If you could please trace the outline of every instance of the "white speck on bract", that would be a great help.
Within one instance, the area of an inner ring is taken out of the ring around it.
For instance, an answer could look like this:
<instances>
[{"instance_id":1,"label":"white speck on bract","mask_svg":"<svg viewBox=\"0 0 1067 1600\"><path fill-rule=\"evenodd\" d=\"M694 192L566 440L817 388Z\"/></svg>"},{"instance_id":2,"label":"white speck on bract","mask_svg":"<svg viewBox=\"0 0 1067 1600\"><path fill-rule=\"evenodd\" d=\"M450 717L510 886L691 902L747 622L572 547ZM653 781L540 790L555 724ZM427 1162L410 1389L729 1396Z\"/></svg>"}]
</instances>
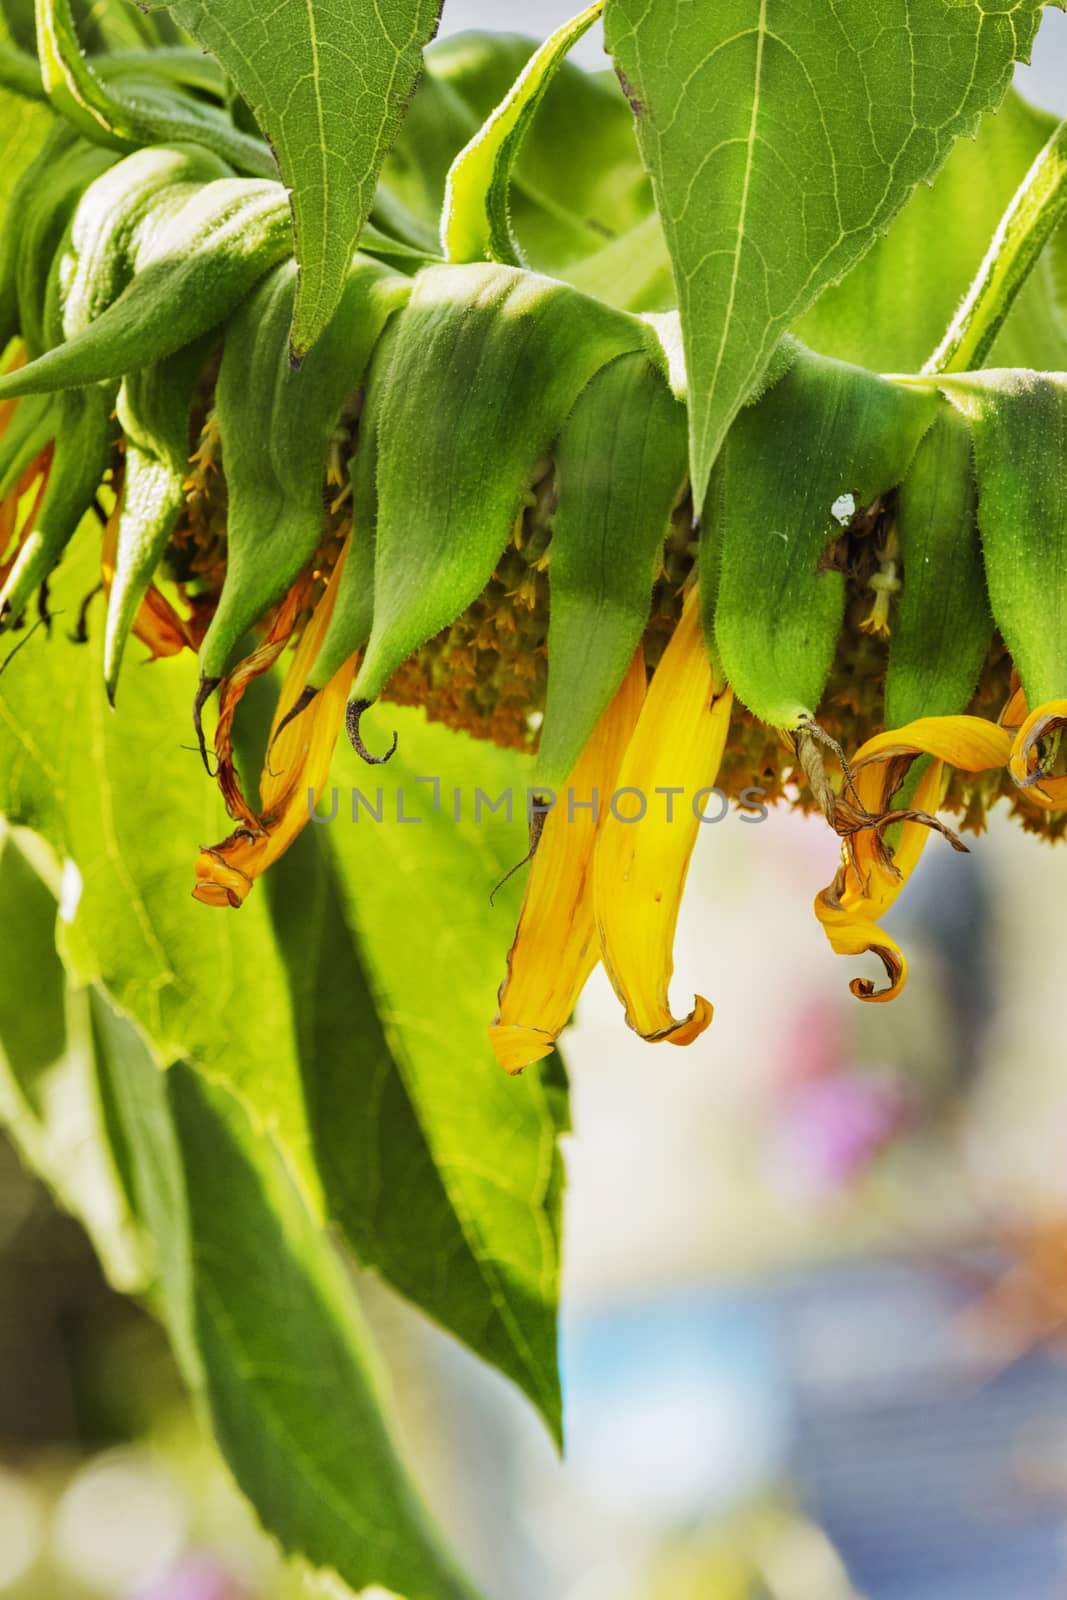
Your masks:
<instances>
[{"instance_id":1,"label":"white speck on bract","mask_svg":"<svg viewBox=\"0 0 1067 1600\"><path fill-rule=\"evenodd\" d=\"M846 493L839 496L832 504L830 510L833 517L841 526L845 526L850 522L856 511L856 505L854 495L850 493Z\"/></svg>"}]
</instances>

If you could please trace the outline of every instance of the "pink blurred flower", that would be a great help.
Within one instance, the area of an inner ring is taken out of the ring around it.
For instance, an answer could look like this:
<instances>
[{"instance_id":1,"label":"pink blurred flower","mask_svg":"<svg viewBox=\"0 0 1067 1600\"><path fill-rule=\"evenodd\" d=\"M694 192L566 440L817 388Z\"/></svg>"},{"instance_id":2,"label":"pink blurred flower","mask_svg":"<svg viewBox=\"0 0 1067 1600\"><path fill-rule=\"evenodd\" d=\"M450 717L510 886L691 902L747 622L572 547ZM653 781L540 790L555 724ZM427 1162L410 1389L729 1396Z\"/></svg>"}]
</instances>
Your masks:
<instances>
[{"instance_id":1,"label":"pink blurred flower","mask_svg":"<svg viewBox=\"0 0 1067 1600\"><path fill-rule=\"evenodd\" d=\"M130 1600L253 1600L253 1596L225 1567L217 1557L206 1551L193 1551L184 1556L178 1565L137 1592Z\"/></svg>"},{"instance_id":2,"label":"pink blurred flower","mask_svg":"<svg viewBox=\"0 0 1067 1600\"><path fill-rule=\"evenodd\" d=\"M823 1192L844 1186L861 1174L908 1123L911 1109L900 1085L886 1074L840 1069L804 1079L787 1088L779 1103L779 1120L775 1138L776 1156L789 1175L807 1188Z\"/></svg>"}]
</instances>

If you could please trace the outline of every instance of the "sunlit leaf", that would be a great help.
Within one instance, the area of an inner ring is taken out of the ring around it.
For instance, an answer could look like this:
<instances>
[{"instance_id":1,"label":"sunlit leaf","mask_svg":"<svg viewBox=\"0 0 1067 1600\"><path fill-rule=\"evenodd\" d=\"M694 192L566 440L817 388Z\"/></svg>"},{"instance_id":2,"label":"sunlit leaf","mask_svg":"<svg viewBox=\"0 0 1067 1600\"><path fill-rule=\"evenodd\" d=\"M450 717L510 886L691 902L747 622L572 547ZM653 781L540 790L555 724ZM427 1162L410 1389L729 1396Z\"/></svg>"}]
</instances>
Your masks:
<instances>
[{"instance_id":1,"label":"sunlit leaf","mask_svg":"<svg viewBox=\"0 0 1067 1600\"><path fill-rule=\"evenodd\" d=\"M846 0L829 7L820 0L607 0L606 39L633 106L642 150L652 175L674 266L689 371L691 459L695 501L702 503L711 468L733 416L762 375L777 342L827 286L847 273L887 227L917 183L934 175L959 135L973 131L980 113L998 103L1009 85L1013 61L1027 57L1040 14L1041 0L1024 0L992 13L977 0Z\"/></svg>"},{"instance_id":2,"label":"sunlit leaf","mask_svg":"<svg viewBox=\"0 0 1067 1600\"><path fill-rule=\"evenodd\" d=\"M340 0L328 6L291 0L266 10L254 0L172 0L167 8L175 20L221 61L273 147L284 184L290 189L300 275L292 334L293 351L301 357L322 332L335 309L358 235L369 214L381 163L396 134L421 66L421 50L436 30L440 0Z\"/></svg>"},{"instance_id":3,"label":"sunlit leaf","mask_svg":"<svg viewBox=\"0 0 1067 1600\"><path fill-rule=\"evenodd\" d=\"M386 744L393 725L400 731L399 749L388 767L372 773L345 747L333 767L341 795L338 819L328 828L347 916L355 929L392 1055L463 1234L463 1254L446 1258L457 1296L469 1296L468 1314L492 1306L480 1344L511 1374L518 1372L557 1437L561 1427L554 1324L563 1170L555 1142L563 1109L551 1078L533 1071L520 1080L508 1079L494 1059L486 1036L518 914L522 876L517 876L489 903L494 887L528 852L525 810L530 761L425 725L420 714L382 706L367 719L368 737ZM361 803L352 821L352 788L379 806L383 820L377 823ZM415 1248L408 1229L404 1249Z\"/></svg>"},{"instance_id":4,"label":"sunlit leaf","mask_svg":"<svg viewBox=\"0 0 1067 1600\"><path fill-rule=\"evenodd\" d=\"M515 906L494 913L493 923L431 987L435 1005L456 1007L447 1051L440 1056L421 1019L385 1016L387 1039L370 1000L381 1001L373 964L402 962L434 920L426 905L466 906L472 924L480 919L493 884L526 850L520 819L488 858L479 855L486 836L446 832L422 864L407 862L430 898L393 898L394 872L374 848L357 881L342 889L333 855L347 862L356 827L313 828L238 911L207 909L190 898L197 845L220 838L228 821L192 746L189 710L198 675L191 655L147 666L127 660L128 690L111 713L101 683L102 610L92 609L89 649L69 644L58 621L51 641L39 629L0 676L0 811L37 828L71 864L62 940L78 980L102 983L139 1025L160 1062L189 1059L242 1103L258 1127L273 1134L312 1206L340 1224L363 1263L376 1270L520 1385L559 1430L555 1340L561 1188L554 1096L536 1079L508 1086L490 1060L471 1078L465 1064L481 1058ZM53 605L69 619L95 579L90 539L53 586ZM471 746L468 771L489 788L508 767L500 753ZM492 1182L458 1177L458 1168L483 1166L511 1197L503 1208ZM402 1069L407 1051L421 1063L420 1079ZM413 967L419 982L431 982L433 964ZM437 734L448 750L465 751L465 743ZM446 752L438 748L424 759L442 765ZM401 826L400 836L430 832Z\"/></svg>"},{"instance_id":5,"label":"sunlit leaf","mask_svg":"<svg viewBox=\"0 0 1067 1600\"><path fill-rule=\"evenodd\" d=\"M917 372L935 349L978 268L1004 210L1056 123L1056 118L1027 104L1011 90L998 110L983 116L975 140L960 140L931 187L919 185L892 226L842 282L827 289L794 329L806 343L826 354L888 372ZM990 365L1061 369L1067 366L1067 275L1063 280L1063 320L1056 325L1054 281L1057 253L1067 259L1067 229L1061 229L1019 296L993 348Z\"/></svg>"},{"instance_id":6,"label":"sunlit leaf","mask_svg":"<svg viewBox=\"0 0 1067 1600\"><path fill-rule=\"evenodd\" d=\"M355 1294L327 1236L315 1226L271 1141L262 1138L234 1098L182 1062L161 1073L133 1029L96 993L92 1000L100 1057L128 1149L138 1208L155 1241L159 1300L188 1381L201 1400L230 1469L266 1527L288 1551L335 1572L356 1591L376 1582L414 1600L472 1600L473 1592L446 1555L394 1447L383 1409L383 1386Z\"/></svg>"}]
</instances>

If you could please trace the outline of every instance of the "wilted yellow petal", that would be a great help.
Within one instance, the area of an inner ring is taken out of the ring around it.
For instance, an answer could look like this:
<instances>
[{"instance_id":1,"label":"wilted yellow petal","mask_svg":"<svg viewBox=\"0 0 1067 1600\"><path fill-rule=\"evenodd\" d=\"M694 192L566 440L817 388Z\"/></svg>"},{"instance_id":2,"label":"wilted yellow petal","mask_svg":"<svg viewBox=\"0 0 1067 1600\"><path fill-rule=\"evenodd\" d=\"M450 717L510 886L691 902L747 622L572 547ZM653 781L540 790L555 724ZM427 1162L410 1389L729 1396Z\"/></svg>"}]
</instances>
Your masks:
<instances>
[{"instance_id":1,"label":"wilted yellow petal","mask_svg":"<svg viewBox=\"0 0 1067 1600\"><path fill-rule=\"evenodd\" d=\"M871 824L850 834L843 844L842 863L834 882L816 897L815 912L835 953L844 955L877 954L886 969L890 986L877 991L869 979L853 979L851 993L866 1001L888 1001L900 993L907 979L907 963L898 945L878 925L878 920L892 906L917 865L931 832L931 819L943 800L950 765L972 774L1005 765L1012 743L1007 729L974 716L922 718L899 729L886 731L863 744L852 765L853 799L870 814ZM891 853L882 834L893 797L914 758L925 755L934 757L903 817L899 840Z\"/></svg>"},{"instance_id":2,"label":"wilted yellow petal","mask_svg":"<svg viewBox=\"0 0 1067 1600\"><path fill-rule=\"evenodd\" d=\"M294 651L272 724L270 745L260 785L262 809L254 831L245 825L216 847L203 849L197 861L194 897L206 904L240 906L250 890L254 880L287 850L309 821L312 797L317 800L327 779L356 662L355 655L339 669L326 687L276 735L278 728L301 695L332 615L344 558L344 552Z\"/></svg>"},{"instance_id":3,"label":"wilted yellow petal","mask_svg":"<svg viewBox=\"0 0 1067 1600\"><path fill-rule=\"evenodd\" d=\"M853 773L859 772L872 761L883 761L896 756L930 755L963 771L974 773L1005 765L1010 744L1005 729L985 719L966 715L919 719L894 730L888 730L867 741L857 753L852 764Z\"/></svg>"},{"instance_id":4,"label":"wilted yellow petal","mask_svg":"<svg viewBox=\"0 0 1067 1600\"><path fill-rule=\"evenodd\" d=\"M644 814L639 821L626 822L625 804L605 817L597 843L594 875L596 915L605 970L626 1010L627 1023L649 1041L688 1044L711 1023L712 1006L698 995L692 1011L681 1020L674 1017L669 1006L669 986L673 971L673 939L689 862L701 822L697 810L700 792L714 787L726 741L733 699L730 688L715 686L702 635L698 594L695 588L687 596L680 622L655 673L617 779L617 793L630 788L646 799ZM669 788L678 791L668 820L667 796L654 793Z\"/></svg>"},{"instance_id":5,"label":"wilted yellow petal","mask_svg":"<svg viewBox=\"0 0 1067 1600\"><path fill-rule=\"evenodd\" d=\"M1009 766L1012 777L1017 785L1025 791L1028 798L1044 808L1056 810L1067 809L1067 775L1042 775L1039 764L1039 744L1067 725L1067 699L1057 699L1045 703L1028 716L1019 728L1012 745Z\"/></svg>"},{"instance_id":6,"label":"wilted yellow petal","mask_svg":"<svg viewBox=\"0 0 1067 1600\"><path fill-rule=\"evenodd\" d=\"M599 958L595 929L592 877L594 848L626 746L635 728L645 691L644 653L639 648L616 695L599 720L560 797L546 818L534 857L514 943L508 957L508 973L500 992L500 1013L488 1032L497 1060L512 1074L548 1054L571 1014L581 990Z\"/></svg>"},{"instance_id":7,"label":"wilted yellow petal","mask_svg":"<svg viewBox=\"0 0 1067 1600\"><path fill-rule=\"evenodd\" d=\"M835 953L845 956L875 954L883 961L889 981L888 987L877 989L869 978L852 978L849 987L854 996L865 1001L884 1002L897 998L907 980L907 961L899 946L873 919L864 915L861 909L828 905L824 899L825 892L816 899L816 914Z\"/></svg>"}]
</instances>

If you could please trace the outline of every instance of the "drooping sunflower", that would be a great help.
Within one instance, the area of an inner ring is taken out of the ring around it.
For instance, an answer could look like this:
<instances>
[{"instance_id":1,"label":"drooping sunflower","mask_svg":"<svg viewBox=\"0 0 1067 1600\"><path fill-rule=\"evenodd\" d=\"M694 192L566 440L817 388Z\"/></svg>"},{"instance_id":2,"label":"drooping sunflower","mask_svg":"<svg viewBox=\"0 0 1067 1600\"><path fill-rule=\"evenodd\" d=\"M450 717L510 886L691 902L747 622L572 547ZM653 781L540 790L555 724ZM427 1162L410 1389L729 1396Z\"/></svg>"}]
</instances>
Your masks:
<instances>
[{"instance_id":1,"label":"drooping sunflower","mask_svg":"<svg viewBox=\"0 0 1067 1600\"><path fill-rule=\"evenodd\" d=\"M435 54L329 327L298 367L288 347L297 283L285 189L242 156L241 135L220 150L178 140L121 154L59 122L16 190L0 288L8 353L0 388L0 624L48 618L47 576L86 516L101 525L100 583L107 596L105 680L113 702L130 632L156 657L196 650L202 675L193 713L202 750L213 713L214 772L235 829L195 858L195 897L208 906L237 908L310 819L342 727L370 763L361 717L378 698L416 706L454 729L537 755L527 891L488 1034L500 1063L512 1073L549 1053L595 964L602 962L632 1028L647 1041L687 1045L710 1024L712 1004L700 994L679 1018L670 1005L673 936L689 861L712 795L819 810L843 840L841 871L815 905L834 950L881 957L889 986L854 981L860 999L891 999L907 976L903 954L878 926L934 830L961 841L935 814L946 807L973 831L1002 794L1030 828L1058 837L1067 805L1059 736L1066 723L1067 486L1047 462L1067 460L1067 383L1061 375L960 371L949 358L915 377L882 377L786 338L718 454L707 499L695 507L688 479L686 380L665 252L619 90L574 72L568 100L618 157L582 213L552 211L516 166L515 218L539 239L538 271L520 259L470 260L451 197L465 161L462 58L447 46ZM245 794L233 756L233 729L248 685L286 660L256 803Z\"/></svg>"}]
</instances>

